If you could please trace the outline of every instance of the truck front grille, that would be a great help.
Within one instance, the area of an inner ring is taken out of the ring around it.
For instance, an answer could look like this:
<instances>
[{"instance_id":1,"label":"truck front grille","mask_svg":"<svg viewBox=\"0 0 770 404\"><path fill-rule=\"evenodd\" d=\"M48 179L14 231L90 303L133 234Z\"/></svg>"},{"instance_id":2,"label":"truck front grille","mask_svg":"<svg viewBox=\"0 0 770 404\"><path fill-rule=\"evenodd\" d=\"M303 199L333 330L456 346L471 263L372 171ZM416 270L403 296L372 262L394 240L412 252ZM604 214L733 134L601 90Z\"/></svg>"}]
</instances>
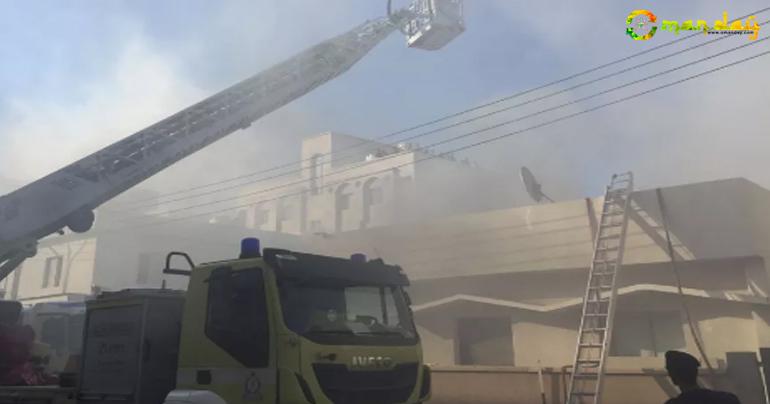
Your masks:
<instances>
[{"instance_id":1,"label":"truck front grille","mask_svg":"<svg viewBox=\"0 0 770 404\"><path fill-rule=\"evenodd\" d=\"M314 364L313 367L318 381L325 395L335 404L392 404L405 402L414 390L418 373L418 363L405 363L397 365L392 369L388 370L354 371L348 370L344 364Z\"/></svg>"}]
</instances>

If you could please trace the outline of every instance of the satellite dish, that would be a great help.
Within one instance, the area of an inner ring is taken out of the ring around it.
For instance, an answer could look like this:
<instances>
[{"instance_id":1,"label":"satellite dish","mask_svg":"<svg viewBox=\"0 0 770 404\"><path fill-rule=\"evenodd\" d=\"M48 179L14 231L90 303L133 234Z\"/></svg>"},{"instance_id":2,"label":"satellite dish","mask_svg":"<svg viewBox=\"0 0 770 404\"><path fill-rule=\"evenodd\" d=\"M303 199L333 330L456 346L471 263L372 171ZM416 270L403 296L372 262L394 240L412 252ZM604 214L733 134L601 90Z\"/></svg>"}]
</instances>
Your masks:
<instances>
[{"instance_id":1,"label":"satellite dish","mask_svg":"<svg viewBox=\"0 0 770 404\"><path fill-rule=\"evenodd\" d=\"M551 202L555 202L553 200L542 192L542 188L541 184L537 182L536 178L528 168L523 166L520 170L520 176L523 183L527 192L530 196L535 202L539 203L544 200Z\"/></svg>"}]
</instances>

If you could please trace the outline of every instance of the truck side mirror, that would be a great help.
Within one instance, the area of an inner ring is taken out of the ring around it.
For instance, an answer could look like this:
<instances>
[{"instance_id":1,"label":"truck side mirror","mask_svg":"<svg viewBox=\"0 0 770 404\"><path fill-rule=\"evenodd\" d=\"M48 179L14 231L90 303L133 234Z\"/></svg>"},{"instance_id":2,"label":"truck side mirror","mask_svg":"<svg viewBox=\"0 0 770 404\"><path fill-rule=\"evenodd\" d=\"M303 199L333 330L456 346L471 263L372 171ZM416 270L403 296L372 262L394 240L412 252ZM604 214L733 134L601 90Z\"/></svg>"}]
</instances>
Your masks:
<instances>
[{"instance_id":1,"label":"truck side mirror","mask_svg":"<svg viewBox=\"0 0 770 404\"><path fill-rule=\"evenodd\" d=\"M171 252L167 254L165 262L165 266L163 270L163 274L179 275L184 276L190 276L193 268L195 266L189 255L183 252ZM171 260L173 256L180 256L184 258L189 265L190 270L176 269L172 269L170 266Z\"/></svg>"}]
</instances>

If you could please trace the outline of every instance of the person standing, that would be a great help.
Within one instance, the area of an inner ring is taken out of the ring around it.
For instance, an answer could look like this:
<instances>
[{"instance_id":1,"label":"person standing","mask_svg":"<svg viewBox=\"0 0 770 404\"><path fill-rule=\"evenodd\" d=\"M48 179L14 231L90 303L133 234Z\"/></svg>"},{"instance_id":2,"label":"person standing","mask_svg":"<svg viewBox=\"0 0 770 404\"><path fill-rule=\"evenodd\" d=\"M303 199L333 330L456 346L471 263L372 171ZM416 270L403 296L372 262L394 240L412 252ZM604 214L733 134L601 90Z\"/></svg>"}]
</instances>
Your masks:
<instances>
[{"instance_id":1,"label":"person standing","mask_svg":"<svg viewBox=\"0 0 770 404\"><path fill-rule=\"evenodd\" d=\"M697 383L698 369L701 363L693 356L684 352L676 351L667 351L665 355L666 369L671 380L678 387L681 392L679 396L667 400L665 404L740 404L739 398L731 393L711 390L700 387Z\"/></svg>"}]
</instances>

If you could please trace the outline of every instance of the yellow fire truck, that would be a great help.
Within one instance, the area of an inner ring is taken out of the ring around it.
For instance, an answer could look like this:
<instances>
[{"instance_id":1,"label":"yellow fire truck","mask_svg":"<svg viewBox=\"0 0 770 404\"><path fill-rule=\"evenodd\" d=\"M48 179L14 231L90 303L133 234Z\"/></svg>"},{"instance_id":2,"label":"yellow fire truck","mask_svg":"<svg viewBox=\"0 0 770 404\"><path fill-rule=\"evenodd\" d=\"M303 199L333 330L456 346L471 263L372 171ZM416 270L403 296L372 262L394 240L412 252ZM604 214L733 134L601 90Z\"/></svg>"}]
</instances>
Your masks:
<instances>
[{"instance_id":1,"label":"yellow fire truck","mask_svg":"<svg viewBox=\"0 0 770 404\"><path fill-rule=\"evenodd\" d=\"M244 239L239 259L195 265L186 253L169 253L164 273L189 276L188 292L164 289L138 289L103 293L88 303L78 381L70 387L50 386L0 387L0 403L159 404L234 404L238 403L373 404L420 403L430 398L430 369L423 364L420 341L413 322L409 298L404 288L409 283L401 268L357 254L346 259L268 248L261 254L258 239ZM174 269L169 266L174 256L185 257L191 269Z\"/></svg>"},{"instance_id":2,"label":"yellow fire truck","mask_svg":"<svg viewBox=\"0 0 770 404\"><path fill-rule=\"evenodd\" d=\"M244 239L240 258L194 266L185 253L170 253L165 273L190 276L187 294L169 290L129 290L104 294L88 304L79 387L75 396L79 403L317 403L364 403L371 404L418 403L428 400L430 391L430 371L422 362L422 352L404 287L409 281L400 268L358 254L346 259L267 248L260 254L258 239ZM173 256L186 257L192 270L169 268Z\"/></svg>"}]
</instances>

